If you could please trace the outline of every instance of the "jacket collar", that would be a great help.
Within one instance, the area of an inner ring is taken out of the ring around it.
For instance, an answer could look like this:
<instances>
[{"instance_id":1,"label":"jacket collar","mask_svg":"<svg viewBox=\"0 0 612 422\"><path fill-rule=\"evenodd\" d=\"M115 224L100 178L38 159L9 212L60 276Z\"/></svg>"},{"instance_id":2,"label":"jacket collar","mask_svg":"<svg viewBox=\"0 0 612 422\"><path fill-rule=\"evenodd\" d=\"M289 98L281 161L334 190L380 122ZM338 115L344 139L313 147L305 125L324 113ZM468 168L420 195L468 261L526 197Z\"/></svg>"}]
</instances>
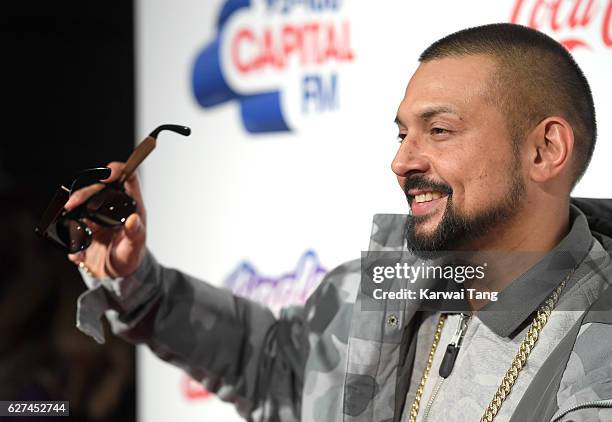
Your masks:
<instances>
[{"instance_id":1,"label":"jacket collar","mask_svg":"<svg viewBox=\"0 0 612 422\"><path fill-rule=\"evenodd\" d=\"M570 209L570 231L553 250L499 293L498 300L494 302L490 302L478 312L478 318L489 328L498 335L504 337L509 337L526 323L530 317L569 273L584 260L592 246L593 241L586 218L579 209L571 204Z\"/></svg>"},{"instance_id":2,"label":"jacket collar","mask_svg":"<svg viewBox=\"0 0 612 422\"><path fill-rule=\"evenodd\" d=\"M489 303L478 312L478 318L490 329L498 335L504 337L509 337L526 323L530 317L546 299L558 285L578 264L584 260L593 244L593 240L586 217L576 206L570 204L570 230L558 245L528 270L518 277L499 294L497 301ZM404 239L407 215L379 214L374 217L374 221L370 244L370 251L403 251L406 255ZM415 256L413 260L418 261Z\"/></svg>"}]
</instances>

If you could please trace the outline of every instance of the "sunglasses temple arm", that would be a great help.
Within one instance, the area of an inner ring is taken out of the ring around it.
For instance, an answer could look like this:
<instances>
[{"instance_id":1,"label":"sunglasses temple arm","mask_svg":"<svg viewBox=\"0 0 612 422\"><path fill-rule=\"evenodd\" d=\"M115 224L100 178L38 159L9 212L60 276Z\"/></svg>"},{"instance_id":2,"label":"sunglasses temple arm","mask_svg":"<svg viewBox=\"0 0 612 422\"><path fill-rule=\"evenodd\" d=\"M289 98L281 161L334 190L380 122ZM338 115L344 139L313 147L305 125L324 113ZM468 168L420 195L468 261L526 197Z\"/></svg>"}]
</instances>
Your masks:
<instances>
[{"instance_id":1,"label":"sunglasses temple arm","mask_svg":"<svg viewBox=\"0 0 612 422\"><path fill-rule=\"evenodd\" d=\"M56 221L58 217L64 210L63 206L69 198L69 190L63 186L56 192L56 193L49 204L37 226L35 228L35 232L39 235L45 237L50 225Z\"/></svg>"},{"instance_id":2,"label":"sunglasses temple arm","mask_svg":"<svg viewBox=\"0 0 612 422\"><path fill-rule=\"evenodd\" d=\"M128 159L125 166L119 181L120 185L121 184L130 177L137 168L145 159L156 147L156 139L148 135L138 146L132 153Z\"/></svg>"},{"instance_id":3,"label":"sunglasses temple arm","mask_svg":"<svg viewBox=\"0 0 612 422\"><path fill-rule=\"evenodd\" d=\"M127 161L122 174L119 180L121 184L130 177L137 168L155 148L157 137L161 131L168 130L185 136L189 136L191 132L190 127L168 124L159 126L146 137L131 154Z\"/></svg>"},{"instance_id":4,"label":"sunglasses temple arm","mask_svg":"<svg viewBox=\"0 0 612 422\"><path fill-rule=\"evenodd\" d=\"M188 136L191 134L191 130L189 127L171 124L159 125L155 130L150 133L149 137L157 138L160 132L166 130L174 132L180 134L184 136Z\"/></svg>"}]
</instances>

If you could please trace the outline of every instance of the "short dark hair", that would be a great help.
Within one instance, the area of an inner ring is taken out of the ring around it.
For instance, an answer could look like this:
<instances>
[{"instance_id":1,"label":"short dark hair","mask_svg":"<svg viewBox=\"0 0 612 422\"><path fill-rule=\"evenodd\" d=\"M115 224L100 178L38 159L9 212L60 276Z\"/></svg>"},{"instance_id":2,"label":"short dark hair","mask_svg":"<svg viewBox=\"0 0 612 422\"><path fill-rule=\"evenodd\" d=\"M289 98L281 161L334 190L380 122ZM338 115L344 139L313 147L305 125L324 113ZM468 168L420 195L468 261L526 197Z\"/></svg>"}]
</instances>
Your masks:
<instances>
[{"instance_id":1,"label":"short dark hair","mask_svg":"<svg viewBox=\"0 0 612 422\"><path fill-rule=\"evenodd\" d=\"M569 52L560 44L549 36L528 27L507 23L497 23L465 29L451 34L433 43L418 58L422 62L449 57L460 57L468 55L489 55L495 60L497 69L491 79L494 94L492 100L501 106L502 111L506 114L508 129L515 143L519 143L531 129L546 117L556 115L563 117L571 124L575 137L572 188L578 182L586 170L592 156L596 140L596 125L594 105L591 90L585 76Z\"/></svg>"}]
</instances>

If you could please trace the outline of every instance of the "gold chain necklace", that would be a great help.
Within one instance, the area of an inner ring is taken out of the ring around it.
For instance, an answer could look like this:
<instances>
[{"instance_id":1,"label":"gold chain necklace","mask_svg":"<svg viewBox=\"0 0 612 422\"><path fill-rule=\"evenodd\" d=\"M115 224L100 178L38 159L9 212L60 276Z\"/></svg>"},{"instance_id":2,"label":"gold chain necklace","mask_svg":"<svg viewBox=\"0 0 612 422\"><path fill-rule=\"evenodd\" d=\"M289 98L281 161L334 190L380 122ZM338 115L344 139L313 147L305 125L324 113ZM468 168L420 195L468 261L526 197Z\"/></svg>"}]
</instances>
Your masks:
<instances>
[{"instance_id":1,"label":"gold chain necklace","mask_svg":"<svg viewBox=\"0 0 612 422\"><path fill-rule=\"evenodd\" d=\"M555 307L557 303L562 291L575 269L569 272L569 273L540 307L527 333L521 343L518 351L512 362L510 367L505 374L492 400L485 410L480 422L492 422L495 417L498 413L503 403L510 393L521 371L526 364L527 360L537 341L542 330L548 321L552 311ZM433 360L441 335L444 324L447 317L445 314L441 314L439 319L431 348L429 354L427 363L419 384L417 388L415 398L412 404L408 421L415 422L419 411L420 403L424 389L425 384L432 366Z\"/></svg>"},{"instance_id":2,"label":"gold chain necklace","mask_svg":"<svg viewBox=\"0 0 612 422\"><path fill-rule=\"evenodd\" d=\"M434 339L429 353L428 360L419 384L416 391L416 395L411 407L409 418L409 422L415 422L417 417L424 388L427 379L432 365L434 356L439 342L444 324L447 317L446 314L441 314L437 326L434 336Z\"/></svg>"}]
</instances>

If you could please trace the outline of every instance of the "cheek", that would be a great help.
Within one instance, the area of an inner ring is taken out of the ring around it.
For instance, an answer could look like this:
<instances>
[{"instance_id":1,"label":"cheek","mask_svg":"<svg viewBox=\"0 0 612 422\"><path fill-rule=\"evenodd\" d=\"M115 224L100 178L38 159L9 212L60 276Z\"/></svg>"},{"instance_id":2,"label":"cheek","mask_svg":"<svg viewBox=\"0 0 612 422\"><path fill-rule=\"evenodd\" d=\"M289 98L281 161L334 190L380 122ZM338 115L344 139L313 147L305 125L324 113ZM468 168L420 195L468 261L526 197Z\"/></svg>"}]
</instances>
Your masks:
<instances>
[{"instance_id":1,"label":"cheek","mask_svg":"<svg viewBox=\"0 0 612 422\"><path fill-rule=\"evenodd\" d=\"M507 169L510 163L508 156L492 152L486 153L482 150L458 152L454 159L457 163L454 172L456 176L455 181L448 180L453 188L453 203L457 209L467 214L475 213L493 202L497 202L500 196L505 194L508 181L508 174Z\"/></svg>"}]
</instances>

